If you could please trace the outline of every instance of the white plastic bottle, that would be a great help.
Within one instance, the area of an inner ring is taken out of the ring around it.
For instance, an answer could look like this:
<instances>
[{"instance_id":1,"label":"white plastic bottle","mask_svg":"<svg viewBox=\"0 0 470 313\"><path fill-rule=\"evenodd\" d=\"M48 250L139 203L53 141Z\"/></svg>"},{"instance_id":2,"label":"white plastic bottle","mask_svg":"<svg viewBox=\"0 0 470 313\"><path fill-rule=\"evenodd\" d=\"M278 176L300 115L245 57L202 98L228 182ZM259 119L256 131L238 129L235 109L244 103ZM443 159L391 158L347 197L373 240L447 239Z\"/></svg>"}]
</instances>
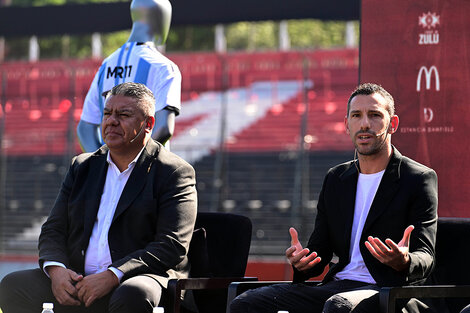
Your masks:
<instances>
[{"instance_id":1,"label":"white plastic bottle","mask_svg":"<svg viewBox=\"0 0 470 313\"><path fill-rule=\"evenodd\" d=\"M43 303L43 306L42 313L54 313L53 308L53 303Z\"/></svg>"}]
</instances>

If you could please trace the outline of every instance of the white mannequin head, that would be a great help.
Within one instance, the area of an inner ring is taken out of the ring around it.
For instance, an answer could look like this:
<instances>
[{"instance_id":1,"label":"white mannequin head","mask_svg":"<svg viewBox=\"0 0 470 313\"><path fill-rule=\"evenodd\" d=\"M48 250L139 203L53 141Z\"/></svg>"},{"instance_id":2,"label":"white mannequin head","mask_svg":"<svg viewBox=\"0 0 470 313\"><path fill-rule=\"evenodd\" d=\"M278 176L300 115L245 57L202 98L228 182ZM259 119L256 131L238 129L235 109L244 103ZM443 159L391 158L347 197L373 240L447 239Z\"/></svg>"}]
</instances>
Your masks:
<instances>
[{"instance_id":1,"label":"white mannequin head","mask_svg":"<svg viewBox=\"0 0 470 313\"><path fill-rule=\"evenodd\" d=\"M147 42L152 41L157 45L163 45L166 41L170 26L171 20L172 8L170 2L167 0L133 0L130 7L133 24L131 33L128 41L133 42Z\"/></svg>"}]
</instances>

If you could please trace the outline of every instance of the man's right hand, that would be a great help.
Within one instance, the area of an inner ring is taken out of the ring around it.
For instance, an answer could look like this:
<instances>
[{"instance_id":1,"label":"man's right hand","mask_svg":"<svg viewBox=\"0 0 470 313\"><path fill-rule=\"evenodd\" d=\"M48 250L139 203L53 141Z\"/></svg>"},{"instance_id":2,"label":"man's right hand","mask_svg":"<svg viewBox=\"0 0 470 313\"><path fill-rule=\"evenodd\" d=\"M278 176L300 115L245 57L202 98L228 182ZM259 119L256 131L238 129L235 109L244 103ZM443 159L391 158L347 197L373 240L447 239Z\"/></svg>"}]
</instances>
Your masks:
<instances>
[{"instance_id":1,"label":"man's right hand","mask_svg":"<svg viewBox=\"0 0 470 313\"><path fill-rule=\"evenodd\" d=\"M78 306L82 303L77 299L77 290L75 284L83 279L83 276L78 274L73 271L69 269L64 268L60 266L48 266L46 269L50 277L51 281L52 291L56 299L60 304L65 305Z\"/></svg>"},{"instance_id":2,"label":"man's right hand","mask_svg":"<svg viewBox=\"0 0 470 313\"><path fill-rule=\"evenodd\" d=\"M286 256L290 264L294 266L297 270L302 271L306 271L312 268L321 261L321 258L317 256L317 252L313 252L309 255L309 248L303 248L298 239L298 234L295 228L291 227L289 231L291 238L291 246L286 251Z\"/></svg>"}]
</instances>

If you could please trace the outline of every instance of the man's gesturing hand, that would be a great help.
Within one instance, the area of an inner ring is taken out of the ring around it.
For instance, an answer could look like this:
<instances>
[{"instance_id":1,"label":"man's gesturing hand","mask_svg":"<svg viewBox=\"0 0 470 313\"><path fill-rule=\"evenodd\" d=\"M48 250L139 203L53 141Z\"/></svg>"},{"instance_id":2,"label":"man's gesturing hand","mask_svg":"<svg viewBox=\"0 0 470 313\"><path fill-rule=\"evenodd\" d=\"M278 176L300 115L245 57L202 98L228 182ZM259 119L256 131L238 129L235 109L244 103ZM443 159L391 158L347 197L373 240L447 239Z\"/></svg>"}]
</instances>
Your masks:
<instances>
[{"instance_id":1,"label":"man's gesturing hand","mask_svg":"<svg viewBox=\"0 0 470 313\"><path fill-rule=\"evenodd\" d=\"M295 228L291 227L289 231L291 238L291 246L286 251L286 256L290 264L292 264L297 270L301 271L305 271L313 267L321 261L321 258L317 256L317 252L312 252L309 256L308 253L310 252L308 248L303 248L298 239L298 234Z\"/></svg>"},{"instance_id":2,"label":"man's gesturing hand","mask_svg":"<svg viewBox=\"0 0 470 313\"><path fill-rule=\"evenodd\" d=\"M394 243L391 239L386 239L384 244L379 238L375 238L371 236L368 237L368 241L365 242L366 247L372 255L382 263L387 265L391 267L397 271L401 271L406 270L409 266L410 261L409 254L409 250L410 236L415 226L411 225L405 229L403 237L398 244Z\"/></svg>"}]
</instances>

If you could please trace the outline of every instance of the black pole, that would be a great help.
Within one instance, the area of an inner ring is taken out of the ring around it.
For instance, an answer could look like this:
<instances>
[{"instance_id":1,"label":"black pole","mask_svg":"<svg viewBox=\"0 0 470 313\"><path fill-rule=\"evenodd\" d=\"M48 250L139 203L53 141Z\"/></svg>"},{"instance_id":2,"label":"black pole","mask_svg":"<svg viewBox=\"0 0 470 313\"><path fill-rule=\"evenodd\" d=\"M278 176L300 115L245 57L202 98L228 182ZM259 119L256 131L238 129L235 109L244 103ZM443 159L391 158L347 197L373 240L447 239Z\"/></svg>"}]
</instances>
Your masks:
<instances>
[{"instance_id":1,"label":"black pole","mask_svg":"<svg viewBox=\"0 0 470 313\"><path fill-rule=\"evenodd\" d=\"M309 185L309 165L308 150L306 150L306 144L305 140L308 130L308 122L309 106L308 91L312 83L309 79L309 60L304 56L302 72L303 79L302 84L304 111L303 109L301 120L299 134L299 139L297 155L297 159L295 171L294 182L293 197L291 215L291 222L292 226L297 227L301 235L303 233L302 228L304 223L302 222L301 215L304 210L303 209L308 199L309 191L308 193Z\"/></svg>"},{"instance_id":2,"label":"black pole","mask_svg":"<svg viewBox=\"0 0 470 313\"><path fill-rule=\"evenodd\" d=\"M227 70L225 54L220 55L222 70L222 94L221 103L220 124L218 145L218 149L216 152L214 168L212 200L211 201L210 211L217 212L221 205L222 194L224 189L225 178L224 165L226 161L225 151L224 147L225 143L227 116L228 94L228 72Z\"/></svg>"},{"instance_id":3,"label":"black pole","mask_svg":"<svg viewBox=\"0 0 470 313\"><path fill-rule=\"evenodd\" d=\"M3 142L5 124L6 112L5 108L6 100L7 78L6 71L2 69L1 75L2 79L1 92L2 95L0 100L1 104L0 127L0 184L0 221L3 225L5 223L6 199L6 194L5 190L6 184L6 175L7 177L6 168L7 170L6 163L7 159L6 154L3 148L4 147ZM4 227L0 227L0 253L4 254L5 247L4 243L5 237Z\"/></svg>"}]
</instances>

